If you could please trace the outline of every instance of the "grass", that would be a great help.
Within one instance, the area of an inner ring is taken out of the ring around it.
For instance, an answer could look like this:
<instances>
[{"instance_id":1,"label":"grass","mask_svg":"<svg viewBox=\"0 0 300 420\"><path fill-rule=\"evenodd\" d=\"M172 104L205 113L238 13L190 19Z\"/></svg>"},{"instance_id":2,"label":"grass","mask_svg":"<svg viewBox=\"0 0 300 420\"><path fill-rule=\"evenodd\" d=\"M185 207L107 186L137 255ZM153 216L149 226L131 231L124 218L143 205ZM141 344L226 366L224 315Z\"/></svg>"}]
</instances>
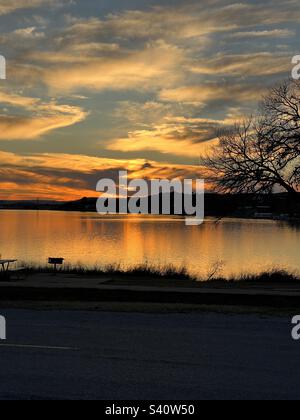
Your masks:
<instances>
[{"instance_id":1,"label":"grass","mask_svg":"<svg viewBox=\"0 0 300 420\"><path fill-rule=\"evenodd\" d=\"M263 272L261 274L255 275L248 274L241 276L240 280L238 281L248 282L271 283L271 284L278 283L288 282L292 283L296 283L300 281L300 278L296 274L287 272L286 270L271 270L273 271Z\"/></svg>"},{"instance_id":2,"label":"grass","mask_svg":"<svg viewBox=\"0 0 300 420\"><path fill-rule=\"evenodd\" d=\"M277 285L292 284L300 284L300 279L299 275L283 270L278 269L274 269L269 271L265 271L257 274L253 274L249 273L243 274L237 277L233 277L226 279L221 277L217 278L213 278L207 281L204 280L205 283L212 286L223 285L231 286L229 285L254 285L263 286L272 285L279 284Z\"/></svg>"},{"instance_id":3,"label":"grass","mask_svg":"<svg viewBox=\"0 0 300 420\"><path fill-rule=\"evenodd\" d=\"M282 285L287 284L300 284L300 276L294 273L289 272L285 270L275 269L256 274L249 273L229 278L220 277L217 272L213 275L214 270L210 271L205 278L198 277L189 273L188 269L184 267L178 268L172 265L166 266L154 266L147 264L126 268L121 266L121 264L114 264L116 265L96 266L92 268L81 265L74 266L70 265L65 265L57 270L59 273L85 277L93 277L112 276L116 278L124 278L128 280L147 280L151 283L151 280L172 281L179 281L183 283L196 283L197 285L220 286L258 285L267 285L278 284ZM40 266L32 264L23 264L29 274L48 273L53 273L53 268L50 266Z\"/></svg>"},{"instance_id":4,"label":"grass","mask_svg":"<svg viewBox=\"0 0 300 420\"><path fill-rule=\"evenodd\" d=\"M65 265L57 270L59 273L76 275L81 276L89 276L93 277L107 275L113 275L119 277L127 276L125 277L151 278L190 281L195 281L199 280L196 276L192 276L185 267L177 268L171 265L167 266L153 266L146 264L127 268L123 268L120 264L115 264L117 265L97 266L92 268L81 265L74 266L70 265ZM42 273L53 273L53 268L49 266L41 266L24 264L23 266L26 268L29 274Z\"/></svg>"}]
</instances>

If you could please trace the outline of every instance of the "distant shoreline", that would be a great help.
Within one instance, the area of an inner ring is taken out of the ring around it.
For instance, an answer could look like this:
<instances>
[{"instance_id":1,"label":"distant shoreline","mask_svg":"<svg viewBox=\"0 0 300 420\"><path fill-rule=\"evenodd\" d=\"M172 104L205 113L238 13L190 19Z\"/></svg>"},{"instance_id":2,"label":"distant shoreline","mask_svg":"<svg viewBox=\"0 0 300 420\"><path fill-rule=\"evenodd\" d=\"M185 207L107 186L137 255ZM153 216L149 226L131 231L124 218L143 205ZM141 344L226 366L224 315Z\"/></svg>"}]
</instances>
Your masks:
<instances>
[{"instance_id":1,"label":"distant shoreline","mask_svg":"<svg viewBox=\"0 0 300 420\"><path fill-rule=\"evenodd\" d=\"M300 222L300 195L292 198L287 194L283 193L279 194L258 195L252 194L225 194L225 195L210 193L205 194L205 213L206 217L222 218L233 218L250 219L273 220L296 222ZM85 197L79 200L73 201L31 200L22 201L0 200L0 210L26 210L45 211L86 212L97 213L96 206L97 198L93 197L89 198ZM174 210L171 205L170 216L176 216ZM118 204L117 207L117 215L122 215L118 213ZM149 204L150 206L151 197L149 197ZM161 210L160 215L164 215ZM187 216L182 213L182 217ZM162 197L160 197L160 202L162 201ZM171 203L173 201L171 196Z\"/></svg>"},{"instance_id":2,"label":"distant shoreline","mask_svg":"<svg viewBox=\"0 0 300 420\"><path fill-rule=\"evenodd\" d=\"M286 215L275 214L269 215L264 215L262 214L258 216L252 215L243 215L227 214L223 216L211 214L206 214L204 221L208 218L216 221L220 221L228 219L252 220L289 222L291 223L300 224L300 217L290 217ZM25 211L54 212L84 213L91 213L98 214L96 210L92 211L93 210L73 209L67 210L60 208L23 208L11 207L1 208L0 206L0 214L4 211ZM152 217L157 218L165 216L180 219L181 217L184 222L184 215L180 216L180 215L171 214L167 215L162 214L158 215L148 215L141 214L125 215L121 213L116 213L114 214L102 215L102 217L108 216L123 216Z\"/></svg>"}]
</instances>

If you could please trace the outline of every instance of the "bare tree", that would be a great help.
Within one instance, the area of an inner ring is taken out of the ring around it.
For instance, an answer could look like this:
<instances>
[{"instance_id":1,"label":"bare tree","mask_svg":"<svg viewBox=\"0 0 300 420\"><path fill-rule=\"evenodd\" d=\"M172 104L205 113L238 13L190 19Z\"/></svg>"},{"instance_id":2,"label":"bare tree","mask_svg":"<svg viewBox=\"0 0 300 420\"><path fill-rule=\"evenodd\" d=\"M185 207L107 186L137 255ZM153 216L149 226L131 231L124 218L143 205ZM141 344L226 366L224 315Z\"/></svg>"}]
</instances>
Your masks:
<instances>
[{"instance_id":1,"label":"bare tree","mask_svg":"<svg viewBox=\"0 0 300 420\"><path fill-rule=\"evenodd\" d=\"M276 187L291 194L296 194L300 185L300 87L299 82L289 81L274 89L270 93L262 102L260 116L235 125L235 127L220 134L218 142L207 156L202 156L201 162L205 170L205 175L220 192L272 192Z\"/></svg>"}]
</instances>

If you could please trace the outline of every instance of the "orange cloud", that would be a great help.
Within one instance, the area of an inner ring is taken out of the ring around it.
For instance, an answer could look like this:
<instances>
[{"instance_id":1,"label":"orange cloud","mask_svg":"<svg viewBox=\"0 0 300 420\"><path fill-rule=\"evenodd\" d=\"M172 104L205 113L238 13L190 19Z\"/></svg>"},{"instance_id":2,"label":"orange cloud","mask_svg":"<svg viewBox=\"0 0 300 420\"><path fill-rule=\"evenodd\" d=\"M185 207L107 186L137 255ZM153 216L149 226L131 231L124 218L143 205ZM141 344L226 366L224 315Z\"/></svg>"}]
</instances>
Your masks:
<instances>
[{"instance_id":1,"label":"orange cloud","mask_svg":"<svg viewBox=\"0 0 300 420\"><path fill-rule=\"evenodd\" d=\"M118 160L92 157L81 155L53 154L19 155L0 151L0 199L34 199L38 198L58 200L75 200L84 196L91 197L97 196L96 189L97 181L102 178L118 178L119 170L127 170L131 179L137 178L145 179L178 178L195 178L200 172L200 167L189 165L179 165L149 161L143 159L129 160Z\"/></svg>"}]
</instances>

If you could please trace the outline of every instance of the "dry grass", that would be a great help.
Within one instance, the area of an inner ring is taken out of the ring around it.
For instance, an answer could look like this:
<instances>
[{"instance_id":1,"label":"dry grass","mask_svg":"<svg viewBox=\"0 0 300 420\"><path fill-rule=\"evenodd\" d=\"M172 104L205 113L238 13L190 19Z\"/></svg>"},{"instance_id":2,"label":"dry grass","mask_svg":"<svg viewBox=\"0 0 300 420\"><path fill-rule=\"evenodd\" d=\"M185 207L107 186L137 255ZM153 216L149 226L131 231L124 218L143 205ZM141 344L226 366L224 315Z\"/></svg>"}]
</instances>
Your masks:
<instances>
[{"instance_id":1,"label":"dry grass","mask_svg":"<svg viewBox=\"0 0 300 420\"><path fill-rule=\"evenodd\" d=\"M263 272L259 274L253 274L249 273L227 279L218 275L217 270L214 275L210 273L204 278L198 277L189 273L188 269L184 267L178 268L174 266L154 266L147 264L126 268L122 267L119 263L114 265L89 267L81 265L74 266L70 265L65 265L57 270L61 273L87 277L100 277L106 275L122 278L133 279L163 280L170 281L175 280L185 282L196 282L204 285L206 284L211 286L218 285L231 286L229 285L254 284L265 285L294 283L295 284L300 284L300 278L297 274L289 272L285 270L275 269ZM28 274L45 273L53 273L53 268L49 266L40 266L32 264L22 264L27 268Z\"/></svg>"},{"instance_id":2,"label":"dry grass","mask_svg":"<svg viewBox=\"0 0 300 420\"><path fill-rule=\"evenodd\" d=\"M197 277L191 275L185 267L177 268L171 265L167 266L153 266L146 264L127 268L123 268L120 264L114 265L102 266L96 266L92 268L81 265L74 266L70 265L65 265L58 269L58 272L65 274L71 274L81 276L95 276L112 275L120 277L124 276L129 277L151 278L190 281L198 281ZM23 266L27 268L28 273L53 273L53 267L23 264Z\"/></svg>"}]
</instances>

